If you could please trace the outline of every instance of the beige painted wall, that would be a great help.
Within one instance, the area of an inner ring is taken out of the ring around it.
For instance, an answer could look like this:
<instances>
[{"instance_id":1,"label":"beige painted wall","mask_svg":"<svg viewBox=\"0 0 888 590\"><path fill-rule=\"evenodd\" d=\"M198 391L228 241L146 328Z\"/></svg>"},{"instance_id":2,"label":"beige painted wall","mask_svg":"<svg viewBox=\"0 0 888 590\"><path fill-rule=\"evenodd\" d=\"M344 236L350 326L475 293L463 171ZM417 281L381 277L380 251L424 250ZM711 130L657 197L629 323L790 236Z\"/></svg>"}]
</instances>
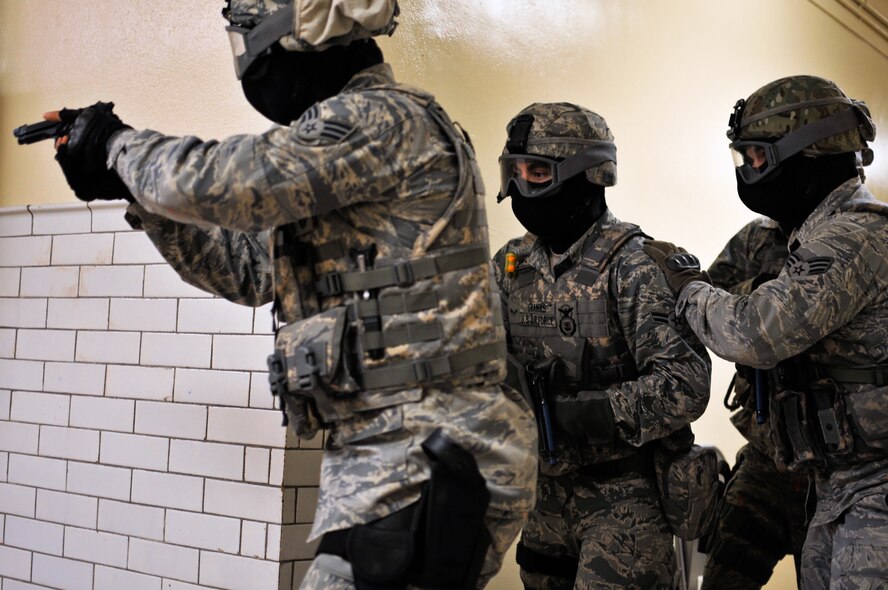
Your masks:
<instances>
[{"instance_id":1,"label":"beige painted wall","mask_svg":"<svg viewBox=\"0 0 888 590\"><path fill-rule=\"evenodd\" d=\"M737 199L724 131L733 103L770 80L799 72L833 78L852 97L867 100L879 128L888 130L888 59L845 29L808 0L748 0L742 4L702 0L401 0L403 15L396 35L382 44L400 79L428 88L473 137L487 184L492 247L521 232L507 205L495 205L496 158L504 141L504 123L529 102L565 100L581 103L607 117L619 147L619 184L607 192L611 207L620 218L639 223L651 235L681 243L708 263L734 231L753 216ZM17 147L9 131L17 125L38 120L42 111L112 99L125 122L174 134L192 133L206 138L264 130L268 124L247 105L234 78L218 0L2 0L0 12L0 206L67 202L74 199L52 159L49 144ZM721 400L730 375L730 365L716 361L711 406L696 428L700 440L716 444L731 457L742 440L729 426ZM884 199L888 191L888 133L875 141L876 163L868 169L870 187ZM503 588L514 585L514 572L507 572ZM773 587L787 587L786 577L772 582Z\"/></svg>"}]
</instances>

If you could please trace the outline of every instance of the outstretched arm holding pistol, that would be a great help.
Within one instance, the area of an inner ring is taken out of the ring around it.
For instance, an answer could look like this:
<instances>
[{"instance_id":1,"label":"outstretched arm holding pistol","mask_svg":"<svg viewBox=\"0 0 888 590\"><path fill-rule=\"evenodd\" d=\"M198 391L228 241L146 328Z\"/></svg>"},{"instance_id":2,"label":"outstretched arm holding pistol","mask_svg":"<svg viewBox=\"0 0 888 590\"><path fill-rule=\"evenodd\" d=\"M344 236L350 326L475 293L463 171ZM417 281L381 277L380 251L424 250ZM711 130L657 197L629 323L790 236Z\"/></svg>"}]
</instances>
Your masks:
<instances>
[{"instance_id":1,"label":"outstretched arm holding pistol","mask_svg":"<svg viewBox=\"0 0 888 590\"><path fill-rule=\"evenodd\" d=\"M13 132L20 145L29 144L53 138L56 151L55 159L59 162L66 179L78 198L83 201L125 199L132 202L132 195L115 171L107 167L108 142L118 131L129 128L113 112L114 103L97 102L93 105L80 109L64 109L43 113L44 121L18 127Z\"/></svg>"}]
</instances>

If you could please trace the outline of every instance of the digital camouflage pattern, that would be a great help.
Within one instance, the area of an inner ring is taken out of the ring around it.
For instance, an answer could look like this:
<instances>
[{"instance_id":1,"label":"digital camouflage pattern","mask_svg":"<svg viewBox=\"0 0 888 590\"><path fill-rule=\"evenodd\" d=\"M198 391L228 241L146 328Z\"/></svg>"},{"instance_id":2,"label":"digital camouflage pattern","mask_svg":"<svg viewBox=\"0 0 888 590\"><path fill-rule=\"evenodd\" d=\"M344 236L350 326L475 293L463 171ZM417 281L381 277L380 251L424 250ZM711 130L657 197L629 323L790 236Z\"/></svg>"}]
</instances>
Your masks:
<instances>
[{"instance_id":1,"label":"digital camouflage pattern","mask_svg":"<svg viewBox=\"0 0 888 590\"><path fill-rule=\"evenodd\" d=\"M843 520L812 527L807 539L801 573L802 587L806 590L828 590L838 588L850 590L874 590L888 587L888 510L888 497L883 492L859 498L844 514Z\"/></svg>"},{"instance_id":2,"label":"digital camouflage pattern","mask_svg":"<svg viewBox=\"0 0 888 590\"><path fill-rule=\"evenodd\" d=\"M660 492L661 506L673 533L682 540L698 539L710 530L715 521L719 490L719 475L718 456L715 449L694 444L689 448L682 445L677 452L663 444L654 452L655 472Z\"/></svg>"},{"instance_id":3,"label":"digital camouflage pattern","mask_svg":"<svg viewBox=\"0 0 888 590\"><path fill-rule=\"evenodd\" d=\"M485 518L487 529L492 532L491 548L486 555L476 587L479 590L485 587L501 567L504 556L521 530L524 520L515 519L511 513L490 509ZM301 589L334 590L353 590L355 586L350 565L340 557L322 553L312 563L303 580ZM408 585L408 590L416 590L416 586Z\"/></svg>"},{"instance_id":4,"label":"digital camouflage pattern","mask_svg":"<svg viewBox=\"0 0 888 590\"><path fill-rule=\"evenodd\" d=\"M734 294L747 295L760 283L778 276L789 254L788 238L777 222L766 217L759 217L747 224L730 239L723 250L707 270L713 285ZM767 425L758 425L755 416L755 401L750 384L741 373L735 373L733 403L739 404L739 408L731 417L731 421L741 434L756 447L759 452L773 457L773 446Z\"/></svg>"},{"instance_id":5,"label":"digital camouflage pattern","mask_svg":"<svg viewBox=\"0 0 888 590\"><path fill-rule=\"evenodd\" d=\"M605 444L579 444L556 431L557 461L554 466L542 461L537 503L522 536L522 543L550 555L579 557L581 570L576 588L597 587L608 582L613 587L671 587L675 561L670 533L657 497L652 464L646 475L598 480L581 475L585 466L641 455L641 445L669 436L702 415L708 401L710 361L704 347L673 317L674 297L659 267L642 249L642 234L607 212L564 255L557 265L551 263L549 251L532 233L511 241L496 254L493 262L504 303L510 351L521 362L558 355L565 362L565 376L552 395L575 395L581 388L607 391L616 422L615 440ZM584 261L616 250L592 284L578 279ZM555 579L530 586L534 588L562 588ZM507 272L507 258L515 257L515 272Z\"/></svg>"},{"instance_id":6,"label":"digital camouflage pattern","mask_svg":"<svg viewBox=\"0 0 888 590\"><path fill-rule=\"evenodd\" d=\"M745 101L738 127L727 132L731 140L776 139L843 110L854 109L860 122L858 127L818 141L803 150L804 155L815 156L859 151L875 138L875 125L864 102L849 100L834 82L814 76L791 76L774 81L757 90Z\"/></svg>"},{"instance_id":7,"label":"digital camouflage pattern","mask_svg":"<svg viewBox=\"0 0 888 590\"><path fill-rule=\"evenodd\" d=\"M521 111L506 125L509 132L519 117L529 115L533 117L527 141L527 154L539 155L555 158L566 158L577 154L586 146L593 145L598 141L614 141L614 137L603 117L583 107L569 103L534 103ZM591 183L606 186L616 185L616 162L606 162L586 170L586 177Z\"/></svg>"},{"instance_id":8,"label":"digital camouflage pattern","mask_svg":"<svg viewBox=\"0 0 888 590\"><path fill-rule=\"evenodd\" d=\"M743 446L738 452L735 466L725 492L714 529L709 540L702 590L751 590L761 588L770 578L777 563L786 555L794 555L796 567L800 566L802 550L807 532L807 521L813 509L814 497L813 482L809 482L808 475L777 470L771 454L762 454L753 442Z\"/></svg>"},{"instance_id":9,"label":"digital camouflage pattern","mask_svg":"<svg viewBox=\"0 0 888 590\"><path fill-rule=\"evenodd\" d=\"M839 185L789 238L792 253L777 279L764 284L749 295L733 295L700 282L691 283L681 292L677 309L711 351L728 360L759 368L771 368L778 362L803 353L815 364L836 367L868 367L888 364L888 217L875 211L881 206L857 178ZM842 435L839 453L826 453L826 463L816 471L817 508L810 524L809 539L824 535L823 528L833 526L844 513L867 497L883 498L888 491L888 414L888 388L864 383L842 383L833 405ZM803 564L827 557L815 553L821 545L806 543L803 553ZM888 572L888 553L884 552L876 566ZM828 380L811 383L809 387L827 386L836 389Z\"/></svg>"},{"instance_id":10,"label":"digital camouflage pattern","mask_svg":"<svg viewBox=\"0 0 888 590\"><path fill-rule=\"evenodd\" d=\"M636 474L607 478L590 477L579 473L539 478L537 505L530 515L522 535L522 544L542 554L560 557L573 557L579 559L576 580L522 570L520 574L526 588L534 590L593 590L603 589L670 590L679 587L672 533L662 511L656 485L652 478Z\"/></svg>"},{"instance_id":11,"label":"digital camouflage pattern","mask_svg":"<svg viewBox=\"0 0 888 590\"><path fill-rule=\"evenodd\" d=\"M233 25L249 28L254 27L266 17L287 5L294 4L294 34L284 36L278 41L285 49L293 51L309 51L322 50L335 45L346 45L353 41L379 35L391 35L397 24L395 18L398 14L397 0L229 0L223 14Z\"/></svg>"},{"instance_id":12,"label":"digital camouflage pattern","mask_svg":"<svg viewBox=\"0 0 888 590\"><path fill-rule=\"evenodd\" d=\"M233 301L254 306L272 302L276 284L286 281L294 290L279 299L281 320L294 323L347 302L342 296L319 297L306 273L272 277L275 235L294 240L282 245L318 254L337 242L341 252L376 245L375 268L486 244L481 185L471 152L448 121L445 128L428 93L395 84L389 66L382 64L358 73L340 94L315 106L288 127L274 127L264 134L235 136L219 142L165 136L153 131L126 131L113 140L108 160L137 198L129 211L185 281ZM490 534L510 536L533 503L536 469L533 451L537 442L532 415L525 403L498 385L505 366L499 357L463 374L446 386L408 386L390 391L360 391L354 396L350 416L331 425L323 461L318 508L310 538L380 518L416 502L423 484L429 477L429 463L419 445L436 427L474 455L492 496L489 508L511 522ZM430 346L469 347L481 342L502 343L503 332L493 317L500 312L486 259L475 266L422 279L409 287L379 288L378 300L431 288L445 296L420 315L442 323L442 342ZM356 263L348 255L319 258L313 269L315 276L332 271L354 272ZM416 352L411 343L385 349L386 357L409 358ZM390 323L417 321L416 312L385 314ZM314 412L307 402L296 411ZM286 224L293 232L271 231Z\"/></svg>"},{"instance_id":13,"label":"digital camouflage pattern","mask_svg":"<svg viewBox=\"0 0 888 590\"><path fill-rule=\"evenodd\" d=\"M774 448L768 424L758 425L755 416L755 401L750 383L738 372L734 379L734 398L739 407L730 420L749 442L739 450L710 543L703 581L703 590L751 590L761 588L770 577L778 561L788 554L793 555L798 566L807 529L806 506L814 497L807 474L778 470L773 460ZM732 293L748 295L756 284L778 276L789 254L787 237L776 222L766 217L760 217L747 224L731 238L708 270L713 285Z\"/></svg>"},{"instance_id":14,"label":"digital camouflage pattern","mask_svg":"<svg viewBox=\"0 0 888 590\"><path fill-rule=\"evenodd\" d=\"M702 415L708 401L710 363L706 350L674 316L674 296L657 264L641 249L643 238L639 234L624 243L591 286L578 280L584 255L596 255L588 246L606 243L622 225L609 210L565 254L556 279L548 250L532 233L510 241L495 255L494 266L503 301L510 351L520 362L557 355L565 362L565 384L552 395L574 395L581 389L606 389L616 421L616 441L603 446L578 448L563 436L558 442L559 461L554 465L541 464L544 473L552 475L567 473L580 467L633 455L646 443L669 436ZM511 252L517 260L516 272L506 273L506 257Z\"/></svg>"}]
</instances>

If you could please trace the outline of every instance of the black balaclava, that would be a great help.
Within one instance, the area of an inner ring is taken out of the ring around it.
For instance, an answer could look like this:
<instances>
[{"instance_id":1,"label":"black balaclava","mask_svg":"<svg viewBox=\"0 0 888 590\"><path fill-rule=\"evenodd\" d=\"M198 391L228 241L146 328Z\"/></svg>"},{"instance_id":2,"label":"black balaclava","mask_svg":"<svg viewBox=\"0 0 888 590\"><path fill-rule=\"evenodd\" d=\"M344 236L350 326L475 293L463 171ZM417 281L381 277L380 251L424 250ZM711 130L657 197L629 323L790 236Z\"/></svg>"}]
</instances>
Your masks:
<instances>
[{"instance_id":1,"label":"black balaclava","mask_svg":"<svg viewBox=\"0 0 888 590\"><path fill-rule=\"evenodd\" d=\"M535 235L557 255L564 252L579 239L604 212L607 207L604 192L605 187L588 182L583 172L566 180L552 193L544 197L530 198L524 197L512 186L509 191L512 210L519 222L531 233Z\"/></svg>"},{"instance_id":2,"label":"black balaclava","mask_svg":"<svg viewBox=\"0 0 888 590\"><path fill-rule=\"evenodd\" d=\"M785 160L773 173L773 177L764 179L754 184L746 184L737 173L737 188L739 197L746 207L753 211L774 219L786 230L797 229L822 201L836 188L848 180L858 175L854 153L846 153L812 158L799 153Z\"/></svg>"},{"instance_id":3,"label":"black balaclava","mask_svg":"<svg viewBox=\"0 0 888 590\"><path fill-rule=\"evenodd\" d=\"M241 81L244 94L250 104L265 117L281 125L287 125L301 116L309 107L338 93L357 72L383 61L382 54L374 40L369 39L354 42L347 46L335 46L320 52L287 51L277 44L272 48L271 52L258 58L247 71Z\"/></svg>"}]
</instances>

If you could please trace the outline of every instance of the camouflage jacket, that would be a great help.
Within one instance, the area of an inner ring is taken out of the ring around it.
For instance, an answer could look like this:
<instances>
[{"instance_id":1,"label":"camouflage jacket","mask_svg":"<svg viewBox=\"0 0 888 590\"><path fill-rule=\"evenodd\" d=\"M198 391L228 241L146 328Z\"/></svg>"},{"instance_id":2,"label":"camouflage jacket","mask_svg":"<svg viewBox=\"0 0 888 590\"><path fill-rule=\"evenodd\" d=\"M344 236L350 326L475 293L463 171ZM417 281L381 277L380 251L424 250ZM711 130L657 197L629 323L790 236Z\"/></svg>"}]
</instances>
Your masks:
<instances>
[{"instance_id":1,"label":"camouflage jacket","mask_svg":"<svg viewBox=\"0 0 888 590\"><path fill-rule=\"evenodd\" d=\"M510 241L494 256L495 275L502 294L510 352L521 361L558 355L566 362L567 382L559 393L571 395L584 385L607 391L615 418L617 438L609 445L581 448L562 438L557 441L558 462L554 465L541 462L542 472L552 475L571 471L581 466L633 455L645 443L668 436L702 415L708 402L711 364L707 352L688 329L674 322L674 297L657 265L641 249L643 237L637 234L618 248L592 283L577 280L586 252L604 243L598 239L624 226L607 210L597 222L568 250L554 275L548 249L531 234ZM515 255L518 264L514 272L506 272L507 255Z\"/></svg>"},{"instance_id":2,"label":"camouflage jacket","mask_svg":"<svg viewBox=\"0 0 888 590\"><path fill-rule=\"evenodd\" d=\"M766 369L801 353L815 365L854 369L888 364L888 217L858 207L879 204L858 179L851 179L837 188L817 207L790 239L790 255L778 278L764 284L748 295L734 295L700 282L691 283L681 292L677 308L707 347L722 358L742 364ZM841 383L834 408L842 435L842 453L834 457L820 474L818 514L813 522L826 522L836 517L859 497L888 489L888 411L888 387L862 383ZM822 379L824 387L834 387L829 379Z\"/></svg>"},{"instance_id":3,"label":"camouflage jacket","mask_svg":"<svg viewBox=\"0 0 888 590\"><path fill-rule=\"evenodd\" d=\"M741 228L729 241L708 270L713 285L735 294L749 294L753 289L754 283L759 275L771 275L775 277L779 274L789 254L787 237L777 222L766 217L759 217ZM741 406L731 417L731 421L744 437L757 447L759 451L769 457L773 456L773 444L770 440L769 427L756 423L755 412L755 401L750 383L743 376L753 369L747 369L736 374L733 383L733 399Z\"/></svg>"},{"instance_id":4,"label":"camouflage jacket","mask_svg":"<svg viewBox=\"0 0 888 590\"><path fill-rule=\"evenodd\" d=\"M486 343L504 351L504 332L498 324L499 306L487 260L487 237L483 211L483 189L471 148L427 93L394 83L389 65L381 64L356 74L341 93L310 108L299 120L259 135L234 136L219 142L165 136L153 131L123 131L111 142L109 161L137 199L128 211L185 281L237 303L256 306L275 301L279 319L296 326L350 303L364 310L369 299L388 335L397 332L409 340L392 343L376 334L375 347L384 349L383 359L363 357L367 366L439 356ZM464 377L445 387L418 374L382 391L358 390L338 399L324 457L319 502L312 536L379 518L416 501L430 468L419 445L436 425L474 454L492 493L491 506L520 513L532 506L535 471L532 449L535 439L531 414L523 401L503 394L504 358L499 350L495 359L452 370ZM375 268L398 278L397 284L383 283L365 295L322 290L363 272L350 252L375 248ZM287 409L300 434L310 436L320 426L313 399L299 396L301 405L289 398ZM440 256L470 248L483 256L470 266L442 267ZM434 338L410 337L422 322L435 323ZM361 339L366 322L355 322ZM430 262L439 270L428 272Z\"/></svg>"}]
</instances>

